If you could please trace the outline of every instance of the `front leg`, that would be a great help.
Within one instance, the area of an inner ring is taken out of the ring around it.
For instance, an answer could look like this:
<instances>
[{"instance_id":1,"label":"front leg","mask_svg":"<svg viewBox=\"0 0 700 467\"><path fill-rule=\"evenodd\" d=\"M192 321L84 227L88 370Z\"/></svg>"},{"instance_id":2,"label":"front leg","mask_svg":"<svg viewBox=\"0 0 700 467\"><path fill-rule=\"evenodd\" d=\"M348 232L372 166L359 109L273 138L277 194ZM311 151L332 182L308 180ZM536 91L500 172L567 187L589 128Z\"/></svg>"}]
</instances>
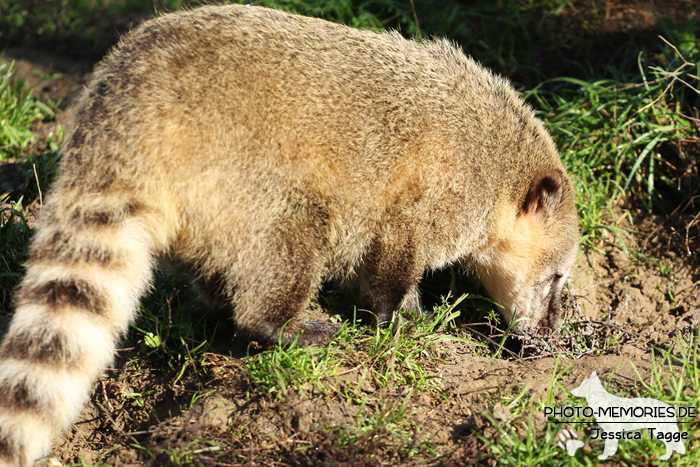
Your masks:
<instances>
[{"instance_id":1,"label":"front leg","mask_svg":"<svg viewBox=\"0 0 700 467\"><path fill-rule=\"evenodd\" d=\"M359 273L360 297L361 305L367 307L374 313L379 324L391 321L393 316L393 312L400 309L420 311L420 306L418 285L425 268L422 254L414 235L399 229L386 229L390 232L376 238L365 258Z\"/></svg>"}]
</instances>

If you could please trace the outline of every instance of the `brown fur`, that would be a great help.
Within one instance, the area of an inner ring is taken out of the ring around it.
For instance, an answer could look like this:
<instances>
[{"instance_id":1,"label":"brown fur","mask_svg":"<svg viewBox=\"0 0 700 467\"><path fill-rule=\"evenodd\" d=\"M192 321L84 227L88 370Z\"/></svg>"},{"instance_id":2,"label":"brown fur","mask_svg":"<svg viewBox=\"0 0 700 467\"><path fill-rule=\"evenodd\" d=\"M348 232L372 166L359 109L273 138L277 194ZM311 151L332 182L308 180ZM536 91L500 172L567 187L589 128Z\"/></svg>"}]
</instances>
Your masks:
<instances>
[{"instance_id":1,"label":"brown fur","mask_svg":"<svg viewBox=\"0 0 700 467\"><path fill-rule=\"evenodd\" d=\"M505 80L491 74L446 41L412 42L393 34L378 34L262 8L231 5L199 9L155 18L134 30L103 60L77 106L74 122L68 127L59 174L37 229L12 325L0 349L0 466L23 466L47 452L52 438L76 418L98 373L107 366L147 287L157 258L179 261L191 270L196 284L213 306L233 311L239 335L269 345L299 337L302 344L326 341L336 329L328 323L303 323L296 319L326 279L359 285L361 300L384 322L400 307L419 309L418 282L424 271L459 262L476 271L508 319L517 309L520 329L554 326L563 284L569 279L577 248L577 225L571 184L548 133Z\"/></svg>"}]
</instances>

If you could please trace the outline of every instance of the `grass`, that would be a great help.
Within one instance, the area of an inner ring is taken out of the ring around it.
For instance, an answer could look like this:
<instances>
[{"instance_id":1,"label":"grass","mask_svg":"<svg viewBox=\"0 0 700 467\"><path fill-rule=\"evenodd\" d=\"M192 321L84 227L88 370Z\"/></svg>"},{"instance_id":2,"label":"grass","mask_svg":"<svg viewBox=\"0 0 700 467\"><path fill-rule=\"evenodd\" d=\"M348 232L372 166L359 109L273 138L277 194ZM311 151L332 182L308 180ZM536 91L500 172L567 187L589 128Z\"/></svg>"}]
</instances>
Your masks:
<instances>
[{"instance_id":1,"label":"grass","mask_svg":"<svg viewBox=\"0 0 700 467\"><path fill-rule=\"evenodd\" d=\"M683 172L694 163L686 142L697 139L698 77L700 73L699 26L661 22L665 39L649 39L641 52L629 41L620 43L604 62L582 54L596 42L588 32L600 27L600 11L574 35L557 30L557 14L566 14L575 7L566 0L506 0L498 2L429 1L272 0L256 3L375 30L394 28L411 37L447 36L459 41L470 54L499 72L508 74L545 122L575 180L583 246L593 250L607 243L627 248L623 217L633 220L637 207L646 215L667 212L697 192L699 182ZM141 316L128 335L137 348L131 356L133 369L150 367L173 375L169 385L191 391L178 399L181 413L191 409L199 398L210 393L200 379L212 371L239 372L248 404L264 399L276 404L298 397L342 403L354 408L347 421L336 426L323 426L319 432L349 452L367 445L391 445L401 462L412 457L436 459L442 454L416 418L423 408L451 403L442 370L451 359L447 344L458 343L476 355L504 358L506 335L493 341L468 334L463 325L495 314L493 304L472 294L465 299L440 302L431 315L400 314L391 326L379 329L347 321L329 346L279 346L263 352L252 350L229 366L217 366L212 357L229 331L191 299L182 276L158 276L153 292L143 301ZM56 169L61 131L51 139L41 142L32 131L35 122L54 119L56 106L32 93L7 64L0 68L0 161L15 159L20 162L21 179L0 179L0 309L9 312L12 293L21 276L31 232L24 204L48 187ZM0 4L0 42L41 44L48 39L59 48L83 43L83 50L98 56L115 40L116 25L127 12L141 14L178 9L195 4L185 0L127 0L67 1L7 0ZM565 361L558 361L544 397L525 385L506 384L485 397L488 406L481 415L495 431L492 437L475 430L493 462L502 465L599 465L594 454L568 458L555 443L561 424L540 425L543 406L577 401L568 395L562 379L570 372ZM698 406L698 336L686 342L678 335L675 350L651 354L656 367L646 381L641 373L629 394L639 397L653 397L668 403ZM198 438L170 448L134 443L158 465L200 465L200 456L218 456L231 447L212 439ZM629 465L656 465L664 449L660 442L649 440L622 442L618 457ZM462 296L463 280L454 269L434 277L439 286L426 279L426 294ZM124 392L120 395L145 411L161 391ZM676 465L697 465L700 451L693 441L686 455L673 457ZM587 353L594 348L572 328L575 352ZM231 443L239 438L249 443L255 434L245 427L234 427ZM564 52L575 58L558 68L546 64ZM298 449L317 450L325 445L320 441L283 452L292 457ZM82 465L110 465L107 451L100 460ZM681 426L695 436L699 427L694 423ZM664 262L658 265L664 276L673 274ZM614 335L600 352L618 344ZM594 453L602 450L600 443L591 444Z\"/></svg>"},{"instance_id":2,"label":"grass","mask_svg":"<svg viewBox=\"0 0 700 467\"><path fill-rule=\"evenodd\" d=\"M10 194L3 194L0 198L0 206L3 206L0 211L0 246L2 253L0 257L0 303L1 309L9 311L14 289L23 275L23 265L27 258L27 247L31 234L31 230L28 225L22 209L22 199L5 204L8 200Z\"/></svg>"},{"instance_id":3,"label":"grass","mask_svg":"<svg viewBox=\"0 0 700 467\"><path fill-rule=\"evenodd\" d=\"M570 457L556 442L559 431L564 428L571 429L579 433L578 439L586 439L584 432L597 424L591 423L574 425L552 419L544 425L533 422L538 416L542 416L545 407L586 406L586 402L571 395L561 381L573 367L561 368L568 363L560 360L555 366L549 388L544 394L535 394L525 383L520 390L516 387L490 402L491 410L482 413L497 430L497 436L493 438L478 435L482 441L491 448L491 456L499 466L551 466L608 465L597 458L602 452L604 442L600 440L590 441L590 452L578 451L575 457ZM686 342L679 334L675 341L680 351L678 356L669 350L651 353L652 368L647 379L637 370L637 380L629 391L612 390L609 384L612 374L602 381L609 393L622 397L648 397L675 406L699 407L700 399L696 389L700 386L700 371L697 366L699 360L697 332ZM690 421L686 419L678 422L679 430L688 432L691 441L686 442L686 455L676 455L668 461L658 460L665 452L665 445L660 441L649 437L648 430L642 430L642 440L621 440L616 458L628 465L663 465L692 466L700 463L700 452L696 440L700 433L700 426L696 420ZM505 420L493 415L497 405L508 407L510 416ZM590 420L576 417L567 421L580 422Z\"/></svg>"},{"instance_id":4,"label":"grass","mask_svg":"<svg viewBox=\"0 0 700 467\"><path fill-rule=\"evenodd\" d=\"M438 367L448 356L442 353L440 343L446 340L455 340L476 346L483 345L455 335L454 321L460 313L454 310L459 300L452 304L445 303L435 309L433 314L418 316L399 314L392 326L381 328L346 322L329 345L321 347L314 345L300 348L295 345L279 346L248 358L246 371L253 384L251 388L262 389L281 400L292 391L303 396L314 393L331 394L354 405L357 409L353 422L330 429L342 447L362 440L369 441L376 437L389 435L402 446L399 450L403 456L409 457L418 453L435 453L430 442L414 442L414 435L419 429L412 420L411 402L415 392L427 392L438 398L444 398ZM352 381L342 377L350 373L357 376Z\"/></svg>"},{"instance_id":5,"label":"grass","mask_svg":"<svg viewBox=\"0 0 700 467\"><path fill-rule=\"evenodd\" d=\"M698 79L700 52L696 46L685 49L685 56L669 43L663 52L664 64L647 71L643 65L644 57L640 54L638 79L585 81L571 78L558 78L546 81L523 95L534 104L560 149L563 161L574 177L583 245L592 248L602 240L624 245L618 224L620 201L636 202L642 205L648 214L670 210L697 188L697 183L675 193L670 188L676 184L679 173L668 168L687 167L692 157L681 149L680 142L693 139L697 131L689 117L683 114L681 106L699 102Z\"/></svg>"},{"instance_id":6,"label":"grass","mask_svg":"<svg viewBox=\"0 0 700 467\"><path fill-rule=\"evenodd\" d=\"M32 127L35 122L54 118L54 110L48 105L36 98L21 79L17 80L12 79L14 63L0 63L0 161L19 156L29 148L31 144L37 141L37 137L32 131Z\"/></svg>"},{"instance_id":7,"label":"grass","mask_svg":"<svg viewBox=\"0 0 700 467\"><path fill-rule=\"evenodd\" d=\"M31 229L24 214L23 207L26 197L35 198L39 192L39 187L48 187L55 174L58 158L58 144L62 136L62 129L60 125L56 134L41 142L32 130L37 121L48 120L55 118L55 104L49 100L43 101L35 96L22 79L18 79L13 76L14 63L0 62L0 164L4 161L19 159L21 176L8 178L0 175L0 259L0 312L9 312L10 304L13 291L23 274L22 264L26 261L28 244L31 237Z\"/></svg>"},{"instance_id":8,"label":"grass","mask_svg":"<svg viewBox=\"0 0 700 467\"><path fill-rule=\"evenodd\" d=\"M263 389L279 398L284 398L291 389L303 395L314 390L327 393L328 388L322 381L338 374L341 364L341 354L335 342L323 347L313 345L306 347L298 347L295 342L288 346L279 346L270 351L261 353L248 359L247 370L254 386Z\"/></svg>"},{"instance_id":9,"label":"grass","mask_svg":"<svg viewBox=\"0 0 700 467\"><path fill-rule=\"evenodd\" d=\"M435 364L447 357L441 354L439 343L446 340L455 340L478 346L483 345L446 332L456 330L453 320L460 315L453 310L459 302L437 306L433 313L416 317L399 314L391 327L360 326L356 323L345 323L328 346L316 346L298 347L294 344L276 347L250 358L248 365L249 376L255 383L269 392L283 396L291 388L302 394L309 383L314 383L315 389L325 393L332 390L355 402L361 402L362 396L359 390L367 380L380 389L393 390L397 387L406 386L418 391L438 390L440 383L437 377ZM328 385L321 380L333 380L341 370L341 364L362 376L355 386L340 389Z\"/></svg>"}]
</instances>

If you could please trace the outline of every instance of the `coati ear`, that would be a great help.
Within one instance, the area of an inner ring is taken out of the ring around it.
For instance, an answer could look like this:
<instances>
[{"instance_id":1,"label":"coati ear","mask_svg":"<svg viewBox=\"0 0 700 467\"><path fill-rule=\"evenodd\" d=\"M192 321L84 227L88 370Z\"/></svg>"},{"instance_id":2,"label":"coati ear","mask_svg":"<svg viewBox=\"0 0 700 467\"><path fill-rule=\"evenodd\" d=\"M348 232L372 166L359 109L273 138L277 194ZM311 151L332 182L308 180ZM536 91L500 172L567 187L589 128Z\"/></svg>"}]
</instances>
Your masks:
<instances>
[{"instance_id":1,"label":"coati ear","mask_svg":"<svg viewBox=\"0 0 700 467\"><path fill-rule=\"evenodd\" d=\"M522 212L529 215L536 215L546 219L555 216L561 210L562 206L563 175L558 171L549 169L545 169L537 173L534 178L525 199Z\"/></svg>"}]
</instances>

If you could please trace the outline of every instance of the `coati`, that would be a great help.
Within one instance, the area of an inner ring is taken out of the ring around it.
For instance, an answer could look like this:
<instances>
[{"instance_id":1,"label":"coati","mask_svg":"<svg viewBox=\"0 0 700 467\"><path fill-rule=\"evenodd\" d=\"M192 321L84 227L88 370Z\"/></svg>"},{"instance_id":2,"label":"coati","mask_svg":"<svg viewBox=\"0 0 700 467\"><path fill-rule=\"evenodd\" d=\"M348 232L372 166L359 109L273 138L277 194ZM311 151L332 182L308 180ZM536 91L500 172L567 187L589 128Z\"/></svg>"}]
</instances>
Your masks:
<instances>
[{"instance_id":1,"label":"coati","mask_svg":"<svg viewBox=\"0 0 700 467\"><path fill-rule=\"evenodd\" d=\"M563 285L570 277L577 251L578 233L572 185L548 132L505 80L488 72L446 40L409 41L396 34L362 31L320 20L258 7L233 5L205 7L151 19L124 37L95 70L66 132L59 172L43 210L31 247L26 274L16 294L16 311L0 349L0 466L27 466L49 451L51 440L76 419L96 378L109 364L149 284L157 259L185 264L212 305L232 311L239 336L268 345L299 339L302 344L327 341L335 331L333 324L295 320L326 279L359 287L361 301L384 323L397 308L418 309L418 283L424 271L458 262L475 271L508 320L517 309L519 330L554 327Z\"/></svg>"}]
</instances>

